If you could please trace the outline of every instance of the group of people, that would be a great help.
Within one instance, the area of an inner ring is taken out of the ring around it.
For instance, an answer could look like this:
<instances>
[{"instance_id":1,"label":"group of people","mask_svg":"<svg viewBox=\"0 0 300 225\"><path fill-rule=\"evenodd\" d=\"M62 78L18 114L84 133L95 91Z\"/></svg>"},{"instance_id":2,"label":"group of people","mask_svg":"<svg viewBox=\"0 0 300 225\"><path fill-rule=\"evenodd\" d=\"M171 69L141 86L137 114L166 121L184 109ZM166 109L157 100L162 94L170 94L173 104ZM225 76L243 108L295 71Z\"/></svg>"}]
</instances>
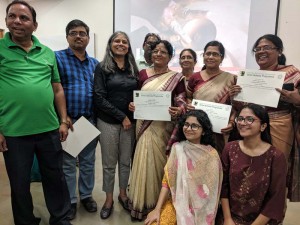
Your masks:
<instances>
[{"instance_id":1,"label":"group of people","mask_svg":"<svg viewBox=\"0 0 300 225\"><path fill-rule=\"evenodd\" d=\"M282 41L278 36L269 34L260 37L253 46L253 53L261 70L280 71L286 72L284 83L293 83L293 91L278 89L281 95L277 109L235 101L233 97L241 91L241 87L236 84L237 76L224 71L219 67L225 55L225 49L221 42L213 40L206 44L203 55L204 66L200 72L193 71L197 61L197 53L191 49L184 49L178 57L183 72L172 71L168 65L173 56L174 50L171 43L152 33L146 35L143 44L144 58L135 61L128 35L121 31L113 33L107 43L104 58L100 63L85 52L89 41L89 27L81 20L71 20L66 27L66 38L69 45L67 49L54 52L40 43L32 33L37 29L36 12L26 1L16 0L7 5L5 22L9 30L0 41L0 97L0 149L3 153L11 188L11 199L15 224L39 224L40 218L34 217L30 185L30 171L35 153L39 163L45 199L50 215L49 225L67 225L76 216L77 204L76 188L78 184L80 202L88 212L96 212L98 208L93 196L95 169L95 150L99 139L101 149L103 176L103 191L107 194L99 216L104 220L111 216L114 205L113 195L116 169L118 164L119 192L118 201L134 220L145 220L145 224L222 224L226 225L241 224L280 224L284 218L287 194L290 201L300 201L299 190L299 118L300 94L299 89L300 71L293 66L286 66ZM172 95L172 106L168 109L172 121L134 120L133 90L150 91L170 91ZM68 132L72 132L74 123L83 116L100 130L101 134L80 152L77 159L62 150L61 142L67 140ZM221 130L221 134L213 132L211 122L203 110L195 110L191 103L193 99L233 105L227 126ZM76 178L76 163L80 177Z\"/></svg>"}]
</instances>

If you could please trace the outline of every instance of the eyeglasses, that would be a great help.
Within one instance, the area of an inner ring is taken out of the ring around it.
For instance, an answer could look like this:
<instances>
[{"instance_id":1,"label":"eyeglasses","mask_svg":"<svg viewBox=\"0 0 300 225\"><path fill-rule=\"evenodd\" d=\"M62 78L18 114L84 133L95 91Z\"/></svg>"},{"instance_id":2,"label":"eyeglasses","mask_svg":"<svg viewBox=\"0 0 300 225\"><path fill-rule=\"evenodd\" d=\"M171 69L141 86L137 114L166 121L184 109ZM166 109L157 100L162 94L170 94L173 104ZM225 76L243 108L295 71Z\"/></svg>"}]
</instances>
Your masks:
<instances>
[{"instance_id":1,"label":"eyeglasses","mask_svg":"<svg viewBox=\"0 0 300 225\"><path fill-rule=\"evenodd\" d=\"M266 46L258 47L253 48L253 52L266 51L270 51L275 49L279 49L276 47L274 47L267 45Z\"/></svg>"},{"instance_id":2,"label":"eyeglasses","mask_svg":"<svg viewBox=\"0 0 300 225\"><path fill-rule=\"evenodd\" d=\"M152 53L153 54L157 55L160 51L161 56L162 55L167 55L168 53L168 52L160 50L153 50Z\"/></svg>"},{"instance_id":3,"label":"eyeglasses","mask_svg":"<svg viewBox=\"0 0 300 225\"><path fill-rule=\"evenodd\" d=\"M255 119L255 118L251 116L241 117L243 116L239 116L235 118L235 122L238 123L242 123L244 120L245 124L249 125L253 123L255 121L260 121L259 119Z\"/></svg>"},{"instance_id":4,"label":"eyeglasses","mask_svg":"<svg viewBox=\"0 0 300 225\"><path fill-rule=\"evenodd\" d=\"M202 54L206 57L214 56L212 57L220 57L223 55L221 53L215 52L206 52Z\"/></svg>"},{"instance_id":5,"label":"eyeglasses","mask_svg":"<svg viewBox=\"0 0 300 225\"><path fill-rule=\"evenodd\" d=\"M149 41L144 43L147 44L145 45L151 46L155 44L156 42Z\"/></svg>"},{"instance_id":6,"label":"eyeglasses","mask_svg":"<svg viewBox=\"0 0 300 225\"><path fill-rule=\"evenodd\" d=\"M199 130L202 126L198 124L193 123L191 124L187 122L185 122L183 126L184 129L188 129L190 126L191 130L195 131Z\"/></svg>"},{"instance_id":7,"label":"eyeglasses","mask_svg":"<svg viewBox=\"0 0 300 225\"><path fill-rule=\"evenodd\" d=\"M89 35L87 33L82 31L78 32L77 31L73 31L68 34L68 35L72 37L75 37L79 35L81 37L85 37Z\"/></svg>"}]
</instances>

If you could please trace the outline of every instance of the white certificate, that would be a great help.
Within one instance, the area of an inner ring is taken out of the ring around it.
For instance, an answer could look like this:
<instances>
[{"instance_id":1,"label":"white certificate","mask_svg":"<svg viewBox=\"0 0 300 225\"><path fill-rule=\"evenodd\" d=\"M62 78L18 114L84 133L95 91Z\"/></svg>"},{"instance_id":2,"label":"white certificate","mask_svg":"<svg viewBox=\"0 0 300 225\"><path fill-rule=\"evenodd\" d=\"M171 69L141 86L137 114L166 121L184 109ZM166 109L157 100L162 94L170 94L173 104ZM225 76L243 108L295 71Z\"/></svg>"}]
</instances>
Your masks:
<instances>
[{"instance_id":1,"label":"white certificate","mask_svg":"<svg viewBox=\"0 0 300 225\"><path fill-rule=\"evenodd\" d=\"M213 132L217 133L221 133L221 129L227 127L231 111L232 106L230 105L223 104L193 99L192 102L192 106L196 107L194 108L196 109L200 109L206 112L212 124Z\"/></svg>"},{"instance_id":2,"label":"white certificate","mask_svg":"<svg viewBox=\"0 0 300 225\"><path fill-rule=\"evenodd\" d=\"M66 142L62 142L63 149L68 153L74 157L77 157L78 154L93 140L100 134L100 131L93 125L84 117L80 117L73 125L74 131L73 129L73 133L70 129L69 132Z\"/></svg>"},{"instance_id":3,"label":"white certificate","mask_svg":"<svg viewBox=\"0 0 300 225\"><path fill-rule=\"evenodd\" d=\"M285 72L272 71L254 70L245 70L240 72L237 81L237 85L241 86L242 89L240 93L234 97L234 100L239 101L253 103L277 108L280 96L280 93L275 90L276 87L281 89L284 81Z\"/></svg>"},{"instance_id":4,"label":"white certificate","mask_svg":"<svg viewBox=\"0 0 300 225\"><path fill-rule=\"evenodd\" d=\"M134 91L134 102L135 108L134 115L134 119L148 120L163 121L171 121L171 115L170 115L168 110L171 105L171 96L172 96L171 92L167 91Z\"/></svg>"}]
</instances>

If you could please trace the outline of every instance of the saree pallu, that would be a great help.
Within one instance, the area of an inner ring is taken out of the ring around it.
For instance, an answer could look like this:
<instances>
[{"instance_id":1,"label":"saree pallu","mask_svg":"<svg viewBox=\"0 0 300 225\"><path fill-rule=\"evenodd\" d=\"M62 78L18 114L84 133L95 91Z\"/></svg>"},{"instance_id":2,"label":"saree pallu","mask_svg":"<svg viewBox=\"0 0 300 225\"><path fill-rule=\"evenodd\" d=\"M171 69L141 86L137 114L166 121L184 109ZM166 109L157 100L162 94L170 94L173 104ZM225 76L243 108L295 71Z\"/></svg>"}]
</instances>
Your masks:
<instances>
[{"instance_id":1,"label":"saree pallu","mask_svg":"<svg viewBox=\"0 0 300 225\"><path fill-rule=\"evenodd\" d=\"M182 141L182 142L174 144L171 154L165 167L165 174L172 197L172 202L176 211L176 215L177 225L212 225L215 223L215 219L218 207L220 193L222 181L222 168L220 159L216 149L210 146L192 144L188 141Z\"/></svg>"},{"instance_id":2,"label":"saree pallu","mask_svg":"<svg viewBox=\"0 0 300 225\"><path fill-rule=\"evenodd\" d=\"M294 119L295 117L295 138L294 143L289 160L288 181L288 198L289 198L291 202L299 202L300 200L300 163L299 159L300 155L300 116L299 112L295 112Z\"/></svg>"},{"instance_id":3,"label":"saree pallu","mask_svg":"<svg viewBox=\"0 0 300 225\"><path fill-rule=\"evenodd\" d=\"M230 104L229 89L231 86L235 84L235 77L234 75L227 72L222 72L222 73L213 77L208 80L203 82L196 86L193 95L193 99L207 101L224 104ZM219 133L214 133L214 138L218 152L221 153L224 147L225 143L227 143L228 137L228 135L218 134Z\"/></svg>"},{"instance_id":4,"label":"saree pallu","mask_svg":"<svg viewBox=\"0 0 300 225\"><path fill-rule=\"evenodd\" d=\"M163 176L163 170L167 160L166 151L166 146L169 139L175 126L175 123L171 121L149 121L137 120L137 143L133 162L130 182L129 197L130 202L129 203L132 217L139 219L141 219L151 211L156 205L161 188L161 183ZM152 76L145 81L141 90L150 91L173 91L176 87L183 77L175 72L172 71L165 74L157 75ZM177 107L180 103L185 102L185 93L182 93L182 99L180 95L175 97L174 102Z\"/></svg>"},{"instance_id":5,"label":"saree pallu","mask_svg":"<svg viewBox=\"0 0 300 225\"><path fill-rule=\"evenodd\" d=\"M271 132L272 139L273 145L283 152L287 158L288 162L288 174L287 178L288 194L288 198L293 202L300 202L300 180L299 149L299 143L300 138L298 138L299 134L299 109L288 103L286 107L281 107L282 103L280 101L278 108L274 110L272 109L268 110L270 118ZM300 80L300 72L295 66L290 65L288 66L283 66L278 68L277 71L281 71L286 72L284 83L293 83L295 88L299 88Z\"/></svg>"},{"instance_id":6,"label":"saree pallu","mask_svg":"<svg viewBox=\"0 0 300 225\"><path fill-rule=\"evenodd\" d=\"M227 72L222 72L222 73L211 78L197 85L193 93L193 97L194 99L207 101L225 104L229 102L229 89L235 82L235 77L234 75Z\"/></svg>"}]
</instances>

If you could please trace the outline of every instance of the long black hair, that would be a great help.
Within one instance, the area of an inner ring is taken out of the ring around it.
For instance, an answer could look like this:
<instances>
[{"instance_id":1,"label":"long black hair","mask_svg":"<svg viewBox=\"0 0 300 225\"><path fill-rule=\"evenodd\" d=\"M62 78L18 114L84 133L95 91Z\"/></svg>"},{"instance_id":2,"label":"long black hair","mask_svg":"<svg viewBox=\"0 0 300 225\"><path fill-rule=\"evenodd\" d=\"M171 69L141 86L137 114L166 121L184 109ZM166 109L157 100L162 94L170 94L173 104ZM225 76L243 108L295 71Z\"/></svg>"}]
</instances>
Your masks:
<instances>
[{"instance_id":1,"label":"long black hair","mask_svg":"<svg viewBox=\"0 0 300 225\"><path fill-rule=\"evenodd\" d=\"M197 120L201 125L203 130L203 134L201 138L200 144L206 145L210 145L214 147L215 147L215 143L213 137L212 125L206 113L202 110L193 110L189 111L180 118L178 124L178 135L179 141L187 140L186 139L186 138L183 131L183 127L185 122L188 117L192 116L196 118Z\"/></svg>"}]
</instances>

